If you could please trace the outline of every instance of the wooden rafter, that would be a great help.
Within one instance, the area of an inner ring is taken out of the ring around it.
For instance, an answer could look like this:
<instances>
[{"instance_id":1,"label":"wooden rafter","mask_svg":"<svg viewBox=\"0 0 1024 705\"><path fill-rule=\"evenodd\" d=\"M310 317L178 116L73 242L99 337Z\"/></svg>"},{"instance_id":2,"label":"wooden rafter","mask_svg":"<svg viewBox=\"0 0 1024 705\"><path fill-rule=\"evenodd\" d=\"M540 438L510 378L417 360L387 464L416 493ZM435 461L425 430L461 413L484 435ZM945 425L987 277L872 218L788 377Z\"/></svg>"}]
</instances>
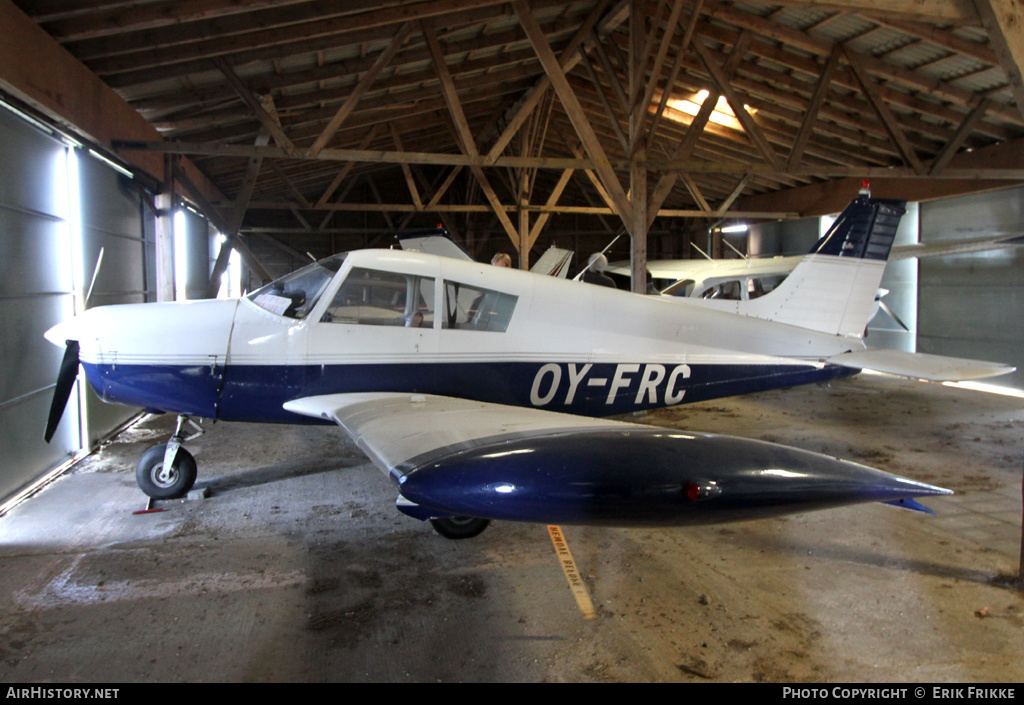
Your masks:
<instances>
[{"instance_id":1,"label":"wooden rafter","mask_svg":"<svg viewBox=\"0 0 1024 705\"><path fill-rule=\"evenodd\" d=\"M320 135L308 150L309 156L316 156L334 136L344 121L352 112L364 94L390 62L409 36L413 27L412 22L404 22L386 48L359 81L348 97L324 128Z\"/></svg>"},{"instance_id":2,"label":"wooden rafter","mask_svg":"<svg viewBox=\"0 0 1024 705\"><path fill-rule=\"evenodd\" d=\"M437 39L434 29L429 22L423 21L421 25L423 35L431 52L444 97L449 109L449 113L459 137L463 151L471 158L479 159L479 153L447 67L443 51ZM509 219L483 170L477 164L471 164L470 168L499 221L514 244L518 244L518 235L516 229Z\"/></svg>"},{"instance_id":3,"label":"wooden rafter","mask_svg":"<svg viewBox=\"0 0 1024 705\"><path fill-rule=\"evenodd\" d=\"M737 93L721 68L701 41L693 42L693 48L710 74L719 92L725 97L731 108L735 117L739 121L748 137L768 164L778 171L779 163L778 157L767 138L747 110L743 101Z\"/></svg>"},{"instance_id":4,"label":"wooden rafter","mask_svg":"<svg viewBox=\"0 0 1024 705\"><path fill-rule=\"evenodd\" d=\"M586 115L544 35L536 21L529 6L521 0L512 3L520 23L530 40L555 90L587 153L595 163L594 167L627 228L632 224L632 209L628 199L605 153L604 148L594 132Z\"/></svg>"},{"instance_id":5,"label":"wooden rafter","mask_svg":"<svg viewBox=\"0 0 1024 705\"><path fill-rule=\"evenodd\" d=\"M1003 144L1009 151L1024 134L1024 95L1014 54L1015 28L1024 24L1015 0L977 0L980 17L972 0L780 0L767 12L735 0L586 0L521 0L512 6L501 0L358 0L337 4L292 0L81 3L0 0L2 19L18 13L17 7L49 9L4 24L11 47L0 52L0 85L70 125L92 101L93 85L65 59L116 88L135 120L157 128L146 133L122 130L124 115L105 102L101 113L117 116L114 130L82 129L102 148L118 140L124 162L160 163L162 154L189 155L191 183L234 195L251 188L250 203L277 204L300 222L327 226L334 206L390 213L397 228L431 221L427 213L465 213L467 238L498 222L521 250L531 248L547 227L561 228L581 208L596 209L586 228L613 211L638 234L660 213L710 218L726 203L736 210L826 181L866 178L933 195L969 191L978 179L991 187L1019 183L1024 162L969 159ZM708 87L712 95L696 117L677 120L667 101ZM727 97L743 129L722 126L707 119L718 95ZM25 69L19 55L43 57L36 75L12 82ZM815 8L818 21L809 26L799 21L789 6ZM261 179L248 185L244 164L262 160ZM585 150L574 155L575 139L547 139L547 131L580 137ZM863 30L852 39L843 26L853 13ZM48 34L52 51L39 53L38 37ZM260 129L273 137L269 144L253 144ZM433 39L419 30L423 20L436 29ZM277 110L259 105L271 95ZM224 209L227 199L206 199ZM554 73L564 82L552 92Z\"/></svg>"},{"instance_id":6,"label":"wooden rafter","mask_svg":"<svg viewBox=\"0 0 1024 705\"><path fill-rule=\"evenodd\" d=\"M837 46L830 55L815 85L808 108L805 114L788 160L788 166L792 168L799 164L811 135L821 107L823 103L841 54L841 50Z\"/></svg>"},{"instance_id":7,"label":"wooden rafter","mask_svg":"<svg viewBox=\"0 0 1024 705\"><path fill-rule=\"evenodd\" d=\"M866 96L886 128L891 138L898 148L905 162L911 166L916 173L920 174L924 173L924 167L905 135L898 121L887 104L882 98L873 79L862 64L860 57L844 50L846 59L853 69Z\"/></svg>"},{"instance_id":8,"label":"wooden rafter","mask_svg":"<svg viewBox=\"0 0 1024 705\"><path fill-rule=\"evenodd\" d=\"M942 172L947 166L954 155L959 151L967 137L989 108L991 102L987 99L983 99L971 111L960 125L955 135L946 145L933 162L929 171L932 175Z\"/></svg>"},{"instance_id":9,"label":"wooden rafter","mask_svg":"<svg viewBox=\"0 0 1024 705\"><path fill-rule=\"evenodd\" d=\"M292 156L298 155L298 150L284 131L279 121L266 110L260 98L253 93L244 83L227 61L221 57L214 57L212 60L214 64L221 72L259 121L262 126L272 135L279 146Z\"/></svg>"}]
</instances>

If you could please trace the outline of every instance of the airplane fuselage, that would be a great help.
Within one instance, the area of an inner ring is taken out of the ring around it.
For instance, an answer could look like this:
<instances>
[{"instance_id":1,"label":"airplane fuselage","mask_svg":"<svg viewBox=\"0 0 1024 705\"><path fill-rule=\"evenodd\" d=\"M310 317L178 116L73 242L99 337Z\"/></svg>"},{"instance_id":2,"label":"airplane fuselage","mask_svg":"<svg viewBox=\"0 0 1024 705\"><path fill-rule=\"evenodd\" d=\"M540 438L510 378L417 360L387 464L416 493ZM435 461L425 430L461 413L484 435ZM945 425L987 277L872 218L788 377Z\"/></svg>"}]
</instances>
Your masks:
<instances>
[{"instance_id":1,"label":"airplane fuselage","mask_svg":"<svg viewBox=\"0 0 1024 705\"><path fill-rule=\"evenodd\" d=\"M592 416L604 416L838 378L852 371L821 362L831 356L864 347L861 341L711 309L682 300L669 300L474 263L390 249L350 252L309 297L301 318L281 312L292 292L257 292L244 299L103 307L89 311L74 322L88 381L105 401L200 417L237 421L307 423L315 421L284 410L282 404L296 398L344 392L393 391L443 395Z\"/></svg>"}]
</instances>

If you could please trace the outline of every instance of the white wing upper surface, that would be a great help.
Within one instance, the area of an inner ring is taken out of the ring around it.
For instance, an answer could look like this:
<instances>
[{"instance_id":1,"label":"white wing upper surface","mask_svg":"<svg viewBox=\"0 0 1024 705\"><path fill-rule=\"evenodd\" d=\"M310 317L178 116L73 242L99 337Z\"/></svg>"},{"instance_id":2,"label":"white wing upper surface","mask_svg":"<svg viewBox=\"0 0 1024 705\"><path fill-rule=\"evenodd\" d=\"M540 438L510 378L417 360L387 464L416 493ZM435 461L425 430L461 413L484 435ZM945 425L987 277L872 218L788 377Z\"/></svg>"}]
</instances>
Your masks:
<instances>
[{"instance_id":1,"label":"white wing upper surface","mask_svg":"<svg viewBox=\"0 0 1024 705\"><path fill-rule=\"evenodd\" d=\"M636 424L575 416L561 413L432 395L381 392L377 393L343 393L298 399L284 404L287 410L311 417L332 420L339 424L382 471L391 473L412 458L425 455L441 449L455 449L485 438L520 436L527 433L629 427L646 428Z\"/></svg>"}]
</instances>

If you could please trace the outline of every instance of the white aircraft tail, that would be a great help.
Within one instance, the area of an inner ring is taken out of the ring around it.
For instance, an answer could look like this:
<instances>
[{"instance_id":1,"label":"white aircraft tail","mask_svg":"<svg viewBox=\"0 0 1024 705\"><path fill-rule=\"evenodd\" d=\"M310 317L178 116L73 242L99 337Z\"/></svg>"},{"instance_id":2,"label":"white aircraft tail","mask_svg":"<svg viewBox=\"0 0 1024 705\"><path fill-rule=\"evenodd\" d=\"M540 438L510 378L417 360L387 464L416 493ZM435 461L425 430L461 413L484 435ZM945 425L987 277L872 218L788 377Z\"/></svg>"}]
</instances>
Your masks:
<instances>
[{"instance_id":1,"label":"white aircraft tail","mask_svg":"<svg viewBox=\"0 0 1024 705\"><path fill-rule=\"evenodd\" d=\"M874 310L878 289L900 220L905 211L905 201L873 199L865 190L845 208L826 234L783 282L775 290L757 299L733 302L738 313L836 335L862 337Z\"/></svg>"}]
</instances>

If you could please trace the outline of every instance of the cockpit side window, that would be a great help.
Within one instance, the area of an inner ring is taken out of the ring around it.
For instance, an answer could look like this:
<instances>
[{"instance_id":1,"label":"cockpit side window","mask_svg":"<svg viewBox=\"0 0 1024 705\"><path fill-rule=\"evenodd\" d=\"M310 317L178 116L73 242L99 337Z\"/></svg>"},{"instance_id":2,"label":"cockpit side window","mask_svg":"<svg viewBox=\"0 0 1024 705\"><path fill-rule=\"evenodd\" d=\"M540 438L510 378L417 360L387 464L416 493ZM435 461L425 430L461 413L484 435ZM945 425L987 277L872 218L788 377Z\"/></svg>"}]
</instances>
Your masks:
<instances>
[{"instance_id":1,"label":"cockpit side window","mask_svg":"<svg viewBox=\"0 0 1024 705\"><path fill-rule=\"evenodd\" d=\"M359 268L353 268L348 274L321 320L325 322L352 324L412 327L432 327L434 319L434 278Z\"/></svg>"},{"instance_id":2,"label":"cockpit side window","mask_svg":"<svg viewBox=\"0 0 1024 705\"><path fill-rule=\"evenodd\" d=\"M442 327L448 329L459 329L498 332L504 332L507 328L518 300L518 296L461 283L445 280L445 306Z\"/></svg>"},{"instance_id":3,"label":"cockpit side window","mask_svg":"<svg viewBox=\"0 0 1024 705\"><path fill-rule=\"evenodd\" d=\"M315 305L345 260L345 253L325 259L297 270L266 285L248 295L247 298L261 308L276 314L296 319L304 319Z\"/></svg>"}]
</instances>

